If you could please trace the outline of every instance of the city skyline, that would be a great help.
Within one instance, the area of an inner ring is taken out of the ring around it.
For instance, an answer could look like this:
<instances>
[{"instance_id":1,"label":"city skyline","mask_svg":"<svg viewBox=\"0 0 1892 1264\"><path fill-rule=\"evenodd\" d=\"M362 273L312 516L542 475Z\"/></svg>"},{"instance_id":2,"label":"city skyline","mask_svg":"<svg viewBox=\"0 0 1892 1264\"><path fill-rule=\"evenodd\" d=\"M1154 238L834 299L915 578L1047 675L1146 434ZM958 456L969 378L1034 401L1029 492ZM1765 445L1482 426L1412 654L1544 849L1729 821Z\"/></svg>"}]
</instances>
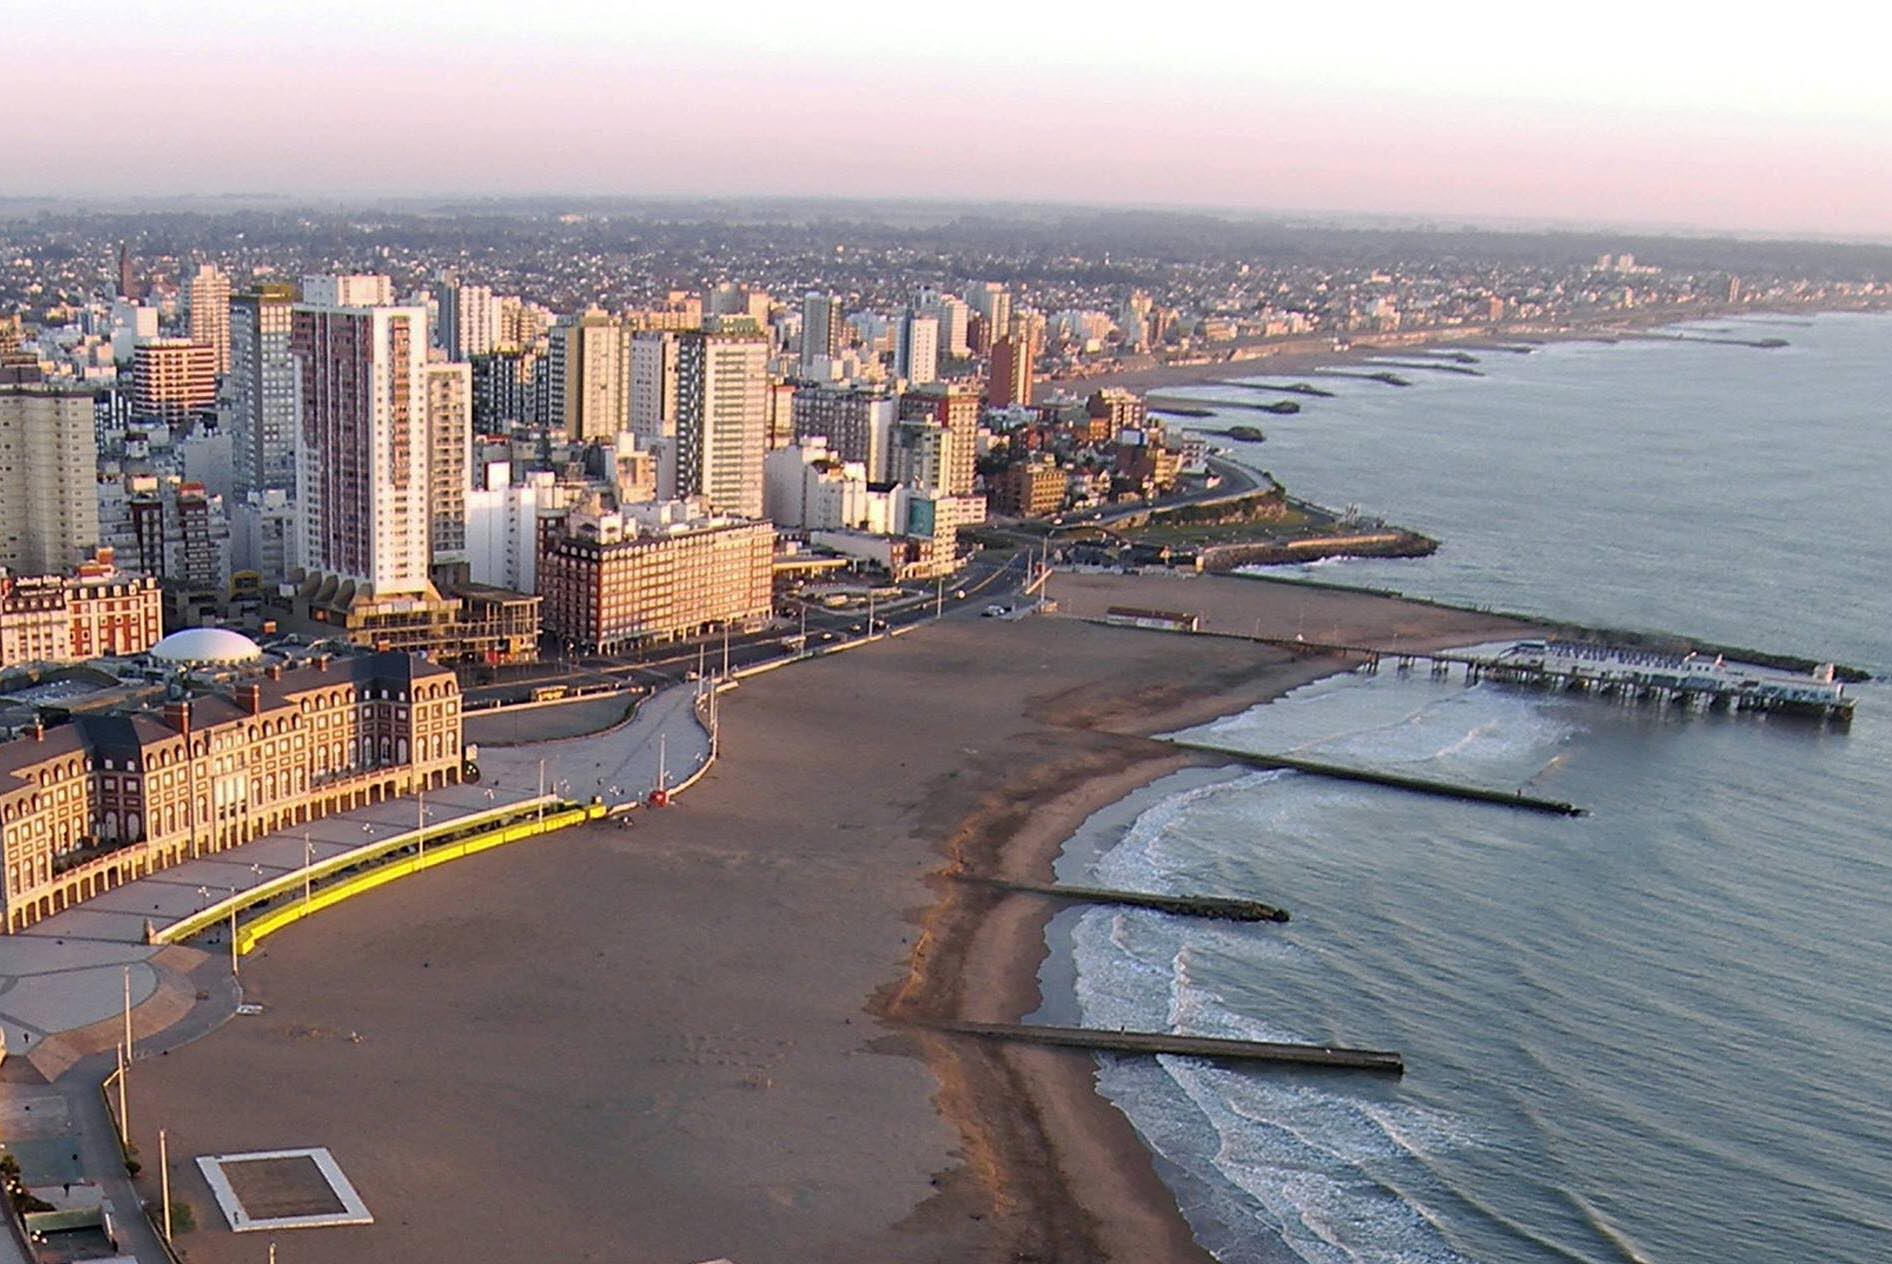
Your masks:
<instances>
[{"instance_id":1,"label":"city skyline","mask_svg":"<svg viewBox=\"0 0 1892 1264\"><path fill-rule=\"evenodd\" d=\"M332 197L490 195L965 198L1626 225L1883 238L1892 234L1892 99L1869 63L1874 39L1835 41L1818 20L1770 28L1764 45L1737 23L1718 28L1618 5L1592 6L1581 24L1496 14L1443 25L1394 9L1351 10L1344 16L1197 12L1188 23L1134 26L980 8L946 24L890 13L871 23L793 24L741 4L708 14L651 13L630 27L596 4L553 5L524 27L512 11L481 3L456 8L450 29L421 15L342 5L320 30L289 8L205 4L189 15L136 11L81 29L38 15L13 24L19 125L27 133L112 137L137 110L157 113L175 144L129 147L109 164L75 164L54 148L16 154L11 189L39 196L213 195L241 191ZM545 144L548 119L592 119ZM482 138L479 146L438 143L456 131ZM218 92L180 93L200 73ZM109 86L75 95L75 81Z\"/></svg>"}]
</instances>

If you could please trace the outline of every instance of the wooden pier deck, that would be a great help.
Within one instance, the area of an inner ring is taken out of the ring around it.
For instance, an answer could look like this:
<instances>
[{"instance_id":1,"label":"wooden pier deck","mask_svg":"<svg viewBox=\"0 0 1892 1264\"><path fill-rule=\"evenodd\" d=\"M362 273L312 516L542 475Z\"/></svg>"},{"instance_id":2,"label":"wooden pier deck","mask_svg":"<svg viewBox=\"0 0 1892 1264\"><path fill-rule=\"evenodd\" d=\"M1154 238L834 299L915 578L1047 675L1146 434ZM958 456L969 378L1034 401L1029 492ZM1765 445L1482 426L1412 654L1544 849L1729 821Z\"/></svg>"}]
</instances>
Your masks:
<instances>
[{"instance_id":1,"label":"wooden pier deck","mask_svg":"<svg viewBox=\"0 0 1892 1264\"><path fill-rule=\"evenodd\" d=\"M1291 918L1287 910L1258 901L1239 898L1166 894L1018 881L959 873L958 880L1078 903L1102 903L1147 908L1181 916L1252 923L1259 922L1287 923Z\"/></svg>"},{"instance_id":2,"label":"wooden pier deck","mask_svg":"<svg viewBox=\"0 0 1892 1264\"><path fill-rule=\"evenodd\" d=\"M1406 1065L1400 1052L1150 1032L1117 1031L1024 1024L1002 1024L948 1020L930 1024L940 1029L976 1037L1117 1054L1176 1055L1242 1062L1360 1070L1402 1075Z\"/></svg>"}]
</instances>

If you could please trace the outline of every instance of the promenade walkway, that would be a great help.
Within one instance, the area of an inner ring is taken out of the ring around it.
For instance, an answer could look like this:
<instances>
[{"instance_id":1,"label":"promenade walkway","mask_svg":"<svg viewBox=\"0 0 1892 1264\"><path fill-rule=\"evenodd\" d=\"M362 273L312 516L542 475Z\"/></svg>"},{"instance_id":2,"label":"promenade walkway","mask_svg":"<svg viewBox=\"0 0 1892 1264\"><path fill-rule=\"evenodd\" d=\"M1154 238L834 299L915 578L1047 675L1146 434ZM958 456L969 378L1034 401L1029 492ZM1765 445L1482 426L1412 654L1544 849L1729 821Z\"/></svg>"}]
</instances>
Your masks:
<instances>
[{"instance_id":1,"label":"promenade walkway","mask_svg":"<svg viewBox=\"0 0 1892 1264\"><path fill-rule=\"evenodd\" d=\"M539 792L540 761L545 762L545 791L583 802L597 797L612 805L642 799L657 786L661 764L666 787L672 789L699 770L710 757L710 738L695 718L696 684L674 686L645 700L630 721L604 733L521 745L483 747L481 751L482 786L534 795Z\"/></svg>"},{"instance_id":2,"label":"promenade walkway","mask_svg":"<svg viewBox=\"0 0 1892 1264\"><path fill-rule=\"evenodd\" d=\"M422 801L410 796L341 813L136 880L0 939L0 1030L6 1038L7 1064L0 1071L0 1140L68 1141L82 1171L122 1213L138 1204L117 1155L114 1131L96 1087L110 1070L129 985L135 1055L140 1060L194 1039L231 1017L241 993L227 963L227 942L210 935L198 947L145 944L146 926L161 927L231 895L352 849L414 830L421 823ZM585 737L481 749L481 781L443 788L424 796L425 823L431 827L537 797L543 760L545 792L580 801L598 797L612 804L642 800L662 777L672 790L707 763L711 740L695 716L697 686L685 684L652 696L625 724ZM123 1248L144 1264L167 1264L161 1247L134 1210ZM0 1264L21 1258L9 1235L0 1230Z\"/></svg>"}]
</instances>

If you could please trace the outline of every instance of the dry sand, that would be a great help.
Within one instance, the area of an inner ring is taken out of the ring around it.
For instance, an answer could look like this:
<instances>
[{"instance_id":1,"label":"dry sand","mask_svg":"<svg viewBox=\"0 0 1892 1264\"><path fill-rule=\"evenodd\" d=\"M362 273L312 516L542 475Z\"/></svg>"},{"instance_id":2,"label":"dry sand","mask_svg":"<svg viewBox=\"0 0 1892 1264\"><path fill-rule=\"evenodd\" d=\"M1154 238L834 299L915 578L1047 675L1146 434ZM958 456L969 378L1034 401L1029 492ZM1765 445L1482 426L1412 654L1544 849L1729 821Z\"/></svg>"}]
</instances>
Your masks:
<instances>
[{"instance_id":1,"label":"dry sand","mask_svg":"<svg viewBox=\"0 0 1892 1264\"><path fill-rule=\"evenodd\" d=\"M1016 1018L1036 1007L1046 903L941 876L949 868L1046 878L1059 845L1087 815L1184 761L1139 737L1237 710L1334 667L1242 641L1101 627L1074 619L959 620L749 681L725 700L723 761L676 806L625 829L597 825L485 855L370 894L284 933L244 964L245 990L268 1009L135 1070L133 1119L148 1161L159 1125L169 1128L177 1195L195 1204L201 1229L181 1239L193 1264L259 1259L257 1238L227 1233L189 1159L200 1154L326 1144L378 1218L373 1227L302 1231L280 1239L283 1263L400 1260L793 1261L1204 1260L1126 1119L1095 1094L1089 1056L986 1044L928 1030L926 1017ZM1517 632L1518 624L1367 596L1307 592L1235 579L1171 580L1059 576L1064 601L1174 606L1182 588L1214 618L1287 636L1316 600L1323 624L1352 639L1453 644Z\"/></svg>"}]
</instances>

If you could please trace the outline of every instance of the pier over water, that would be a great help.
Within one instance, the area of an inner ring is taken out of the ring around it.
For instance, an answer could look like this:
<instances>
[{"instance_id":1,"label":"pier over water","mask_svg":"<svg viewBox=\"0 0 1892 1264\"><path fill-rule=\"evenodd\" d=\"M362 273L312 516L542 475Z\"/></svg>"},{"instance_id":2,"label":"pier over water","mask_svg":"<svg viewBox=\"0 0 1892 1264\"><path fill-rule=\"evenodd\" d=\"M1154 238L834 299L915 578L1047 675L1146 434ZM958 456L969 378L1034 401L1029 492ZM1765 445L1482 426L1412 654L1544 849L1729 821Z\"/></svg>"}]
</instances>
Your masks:
<instances>
[{"instance_id":1,"label":"pier over water","mask_svg":"<svg viewBox=\"0 0 1892 1264\"><path fill-rule=\"evenodd\" d=\"M1809 674L1797 675L1731 664L1719 655L1673 654L1579 642L1525 641L1497 654L1427 652L1278 638L1252 638L1300 654L1328 654L1360 659L1360 668L1372 674L1389 660L1401 672L1424 666L1435 679L1447 679L1457 670L1468 685L1485 679L1550 688L1591 692L1633 701L1745 712L1790 714L1848 723L1856 705L1830 663Z\"/></svg>"}]
</instances>

